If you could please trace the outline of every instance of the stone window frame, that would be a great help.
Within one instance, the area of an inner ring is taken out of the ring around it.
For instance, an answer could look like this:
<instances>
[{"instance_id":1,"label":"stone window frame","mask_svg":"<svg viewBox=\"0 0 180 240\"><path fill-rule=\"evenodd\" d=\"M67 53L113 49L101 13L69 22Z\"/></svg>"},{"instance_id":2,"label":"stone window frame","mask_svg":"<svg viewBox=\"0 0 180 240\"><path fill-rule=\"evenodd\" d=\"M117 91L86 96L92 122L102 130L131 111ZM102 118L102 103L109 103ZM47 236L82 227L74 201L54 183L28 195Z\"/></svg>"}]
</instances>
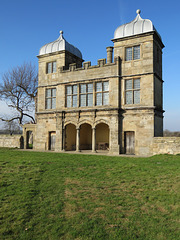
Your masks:
<instances>
[{"instance_id":1,"label":"stone window frame","mask_svg":"<svg viewBox=\"0 0 180 240\"><path fill-rule=\"evenodd\" d=\"M139 44L137 45L129 46L125 47L125 61L134 61L142 59L141 58L141 45ZM135 58L135 48L136 48L139 47L139 53L138 51L139 58ZM128 58L127 53L127 49L131 49L131 58Z\"/></svg>"},{"instance_id":2,"label":"stone window frame","mask_svg":"<svg viewBox=\"0 0 180 240\"><path fill-rule=\"evenodd\" d=\"M94 93L93 95L94 91L94 86L93 82L89 82L87 83L80 83L79 86L79 106L81 107L92 107L93 105L93 99ZM82 95L86 95L85 98L85 105L83 106L81 104L81 97ZM85 92L81 92L81 86L84 85L86 86L86 90ZM89 105L89 96L92 95L92 105ZM88 91L88 85L89 85L92 84L92 92Z\"/></svg>"},{"instance_id":3,"label":"stone window frame","mask_svg":"<svg viewBox=\"0 0 180 240\"><path fill-rule=\"evenodd\" d=\"M124 83L125 95L125 105L136 105L141 103L140 93L141 91L141 78L127 78L129 79L125 79ZM131 103L127 103L127 93L130 92L132 93L132 101ZM127 89L126 86L126 84L128 80L132 80L132 88ZM139 99L138 103L135 102L135 92L139 92ZM138 80L139 80L139 88L136 88L135 85L135 81Z\"/></svg>"},{"instance_id":4,"label":"stone window frame","mask_svg":"<svg viewBox=\"0 0 180 240\"><path fill-rule=\"evenodd\" d=\"M46 74L50 74L58 72L57 71L57 62L55 61L50 61L52 62L47 62L46 65Z\"/></svg>"},{"instance_id":5,"label":"stone window frame","mask_svg":"<svg viewBox=\"0 0 180 240\"><path fill-rule=\"evenodd\" d=\"M69 84L65 85L65 107L68 108L76 108L81 107L79 108L87 107L104 106L105 106L109 105L109 80L104 80L106 81L95 81L87 82L83 83L83 82L76 84ZM86 84L86 90L88 85L89 84L93 84L93 91L91 93L86 91L86 93L82 93L80 92L80 88L82 84ZM96 84L101 82L103 87L103 83L108 82L108 91L102 89L102 91L98 92L96 90ZM71 98L74 96L75 95L77 95L77 106L73 106L73 102L72 99L71 100L71 106L68 106L67 101L67 96L71 96ZM67 94L67 88L71 86L71 87L76 86L77 86L77 93L75 94L71 91L72 93L71 94ZM82 94L86 94L86 106L81 106L80 97ZM101 105L97 105L97 93L102 93L102 103ZM88 106L87 103L88 103L87 99L89 94L90 94L94 95L92 97L93 102L91 106ZM107 92L108 94L108 102L107 104L103 104L104 100L103 101L104 96Z\"/></svg>"},{"instance_id":6,"label":"stone window frame","mask_svg":"<svg viewBox=\"0 0 180 240\"><path fill-rule=\"evenodd\" d=\"M54 109L56 108L56 88L46 88L45 91L45 109ZM50 101L50 107L48 108L48 104L47 103L49 99ZM55 107L53 107L53 100L55 100ZM48 91L50 91L50 96L47 95ZM55 90L55 95L53 95L53 90Z\"/></svg>"},{"instance_id":7,"label":"stone window frame","mask_svg":"<svg viewBox=\"0 0 180 240\"><path fill-rule=\"evenodd\" d=\"M65 88L65 104L66 108L72 108L77 107L79 106L78 101L79 103L79 85L77 84L69 84L71 85L66 85ZM73 99L76 95L77 97L77 99L76 106L73 106ZM71 104L70 105L72 106L68 106L68 99L67 101L68 96L69 96L71 100ZM71 87L71 93L68 93L67 91L68 87ZM72 88L77 87L77 92L74 93L74 89Z\"/></svg>"},{"instance_id":8,"label":"stone window frame","mask_svg":"<svg viewBox=\"0 0 180 240\"><path fill-rule=\"evenodd\" d=\"M95 106L105 106L109 105L109 81L99 81L95 83ZM101 100L102 104L98 105L97 102L97 94L101 93L99 94L101 94ZM104 100L104 96L107 92L108 94L108 104L103 104ZM98 83L102 83L102 90L101 91L97 91L97 88L96 87ZM103 89L104 87L104 83L107 82L108 82L108 91Z\"/></svg>"}]
</instances>

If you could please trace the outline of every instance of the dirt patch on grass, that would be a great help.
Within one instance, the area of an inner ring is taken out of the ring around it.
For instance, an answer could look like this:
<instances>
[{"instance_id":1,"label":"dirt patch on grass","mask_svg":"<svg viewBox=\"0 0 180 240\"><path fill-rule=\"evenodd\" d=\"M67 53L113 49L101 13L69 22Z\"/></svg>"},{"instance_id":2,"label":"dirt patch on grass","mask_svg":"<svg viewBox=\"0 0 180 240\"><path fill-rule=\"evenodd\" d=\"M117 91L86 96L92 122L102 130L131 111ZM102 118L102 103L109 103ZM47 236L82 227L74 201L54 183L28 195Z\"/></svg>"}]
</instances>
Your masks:
<instances>
[{"instance_id":1,"label":"dirt patch on grass","mask_svg":"<svg viewBox=\"0 0 180 240\"><path fill-rule=\"evenodd\" d=\"M169 213L164 207L160 206L158 206L157 209L162 213L168 214Z\"/></svg>"},{"instance_id":2,"label":"dirt patch on grass","mask_svg":"<svg viewBox=\"0 0 180 240\"><path fill-rule=\"evenodd\" d=\"M72 197L72 191L68 190L70 189L65 189L65 198L67 198Z\"/></svg>"},{"instance_id":3,"label":"dirt patch on grass","mask_svg":"<svg viewBox=\"0 0 180 240\"><path fill-rule=\"evenodd\" d=\"M71 204L67 202L65 204L64 210L65 216L66 218L70 218L74 217L75 213L76 215L75 208L72 204Z\"/></svg>"},{"instance_id":4,"label":"dirt patch on grass","mask_svg":"<svg viewBox=\"0 0 180 240\"><path fill-rule=\"evenodd\" d=\"M71 203L67 202L66 201L64 209L65 217L68 218L72 218L79 213L82 213L87 211L81 207Z\"/></svg>"},{"instance_id":5,"label":"dirt patch on grass","mask_svg":"<svg viewBox=\"0 0 180 240\"><path fill-rule=\"evenodd\" d=\"M105 209L102 207L98 207L94 209L95 214L96 213L101 211Z\"/></svg>"},{"instance_id":6,"label":"dirt patch on grass","mask_svg":"<svg viewBox=\"0 0 180 240\"><path fill-rule=\"evenodd\" d=\"M66 178L65 183L65 185L73 184L74 185L80 185L80 181L76 179L68 178Z\"/></svg>"}]
</instances>

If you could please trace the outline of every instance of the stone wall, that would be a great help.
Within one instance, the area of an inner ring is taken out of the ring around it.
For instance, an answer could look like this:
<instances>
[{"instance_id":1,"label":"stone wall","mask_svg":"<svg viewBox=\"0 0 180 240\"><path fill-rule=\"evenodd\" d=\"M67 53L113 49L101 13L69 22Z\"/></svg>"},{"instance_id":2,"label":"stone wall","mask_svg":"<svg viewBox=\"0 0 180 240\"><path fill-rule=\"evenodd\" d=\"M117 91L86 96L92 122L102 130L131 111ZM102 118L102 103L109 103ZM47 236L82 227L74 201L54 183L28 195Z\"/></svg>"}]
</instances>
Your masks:
<instances>
[{"instance_id":1,"label":"stone wall","mask_svg":"<svg viewBox=\"0 0 180 240\"><path fill-rule=\"evenodd\" d=\"M177 154L179 153L180 155L180 137L155 137L154 139L153 137L152 152L154 154Z\"/></svg>"},{"instance_id":2,"label":"stone wall","mask_svg":"<svg viewBox=\"0 0 180 240\"><path fill-rule=\"evenodd\" d=\"M156 154L180 154L180 137L154 137L153 140L151 154L155 155ZM21 139L22 135L8 135L2 134L4 135L0 135L0 147L7 147L16 148L20 148L22 147L20 144L20 137Z\"/></svg>"},{"instance_id":3,"label":"stone wall","mask_svg":"<svg viewBox=\"0 0 180 240\"><path fill-rule=\"evenodd\" d=\"M22 135L14 135L2 134L4 135L0 135L0 147L5 147L16 148L20 148L20 139Z\"/></svg>"}]
</instances>

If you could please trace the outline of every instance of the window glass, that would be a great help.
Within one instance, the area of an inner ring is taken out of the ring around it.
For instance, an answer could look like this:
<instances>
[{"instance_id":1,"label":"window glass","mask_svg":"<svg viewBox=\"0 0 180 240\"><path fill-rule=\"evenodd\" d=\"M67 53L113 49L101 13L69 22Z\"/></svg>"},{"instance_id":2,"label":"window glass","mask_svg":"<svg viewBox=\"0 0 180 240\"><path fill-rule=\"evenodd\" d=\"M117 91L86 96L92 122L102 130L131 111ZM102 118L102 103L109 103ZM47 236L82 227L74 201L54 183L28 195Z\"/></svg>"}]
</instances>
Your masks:
<instances>
[{"instance_id":1,"label":"window glass","mask_svg":"<svg viewBox=\"0 0 180 240\"><path fill-rule=\"evenodd\" d=\"M52 98L52 109L55 109L56 107L56 98Z\"/></svg>"},{"instance_id":2,"label":"window glass","mask_svg":"<svg viewBox=\"0 0 180 240\"><path fill-rule=\"evenodd\" d=\"M51 89L46 89L46 97L51 97Z\"/></svg>"},{"instance_id":3,"label":"window glass","mask_svg":"<svg viewBox=\"0 0 180 240\"><path fill-rule=\"evenodd\" d=\"M81 84L80 87L80 92L82 93L86 93L86 84Z\"/></svg>"},{"instance_id":4,"label":"window glass","mask_svg":"<svg viewBox=\"0 0 180 240\"><path fill-rule=\"evenodd\" d=\"M126 48L125 51L125 60L127 61L140 59L140 46L138 45L139 46L130 47Z\"/></svg>"},{"instance_id":5,"label":"window glass","mask_svg":"<svg viewBox=\"0 0 180 240\"><path fill-rule=\"evenodd\" d=\"M57 67L55 66L57 66L56 61L52 62L47 63L47 73L53 73L57 71Z\"/></svg>"},{"instance_id":6,"label":"window glass","mask_svg":"<svg viewBox=\"0 0 180 240\"><path fill-rule=\"evenodd\" d=\"M46 109L51 109L51 98L47 98L49 99L46 99Z\"/></svg>"},{"instance_id":7,"label":"window glass","mask_svg":"<svg viewBox=\"0 0 180 240\"><path fill-rule=\"evenodd\" d=\"M52 89L52 97L56 97L56 89Z\"/></svg>"},{"instance_id":8,"label":"window glass","mask_svg":"<svg viewBox=\"0 0 180 240\"><path fill-rule=\"evenodd\" d=\"M47 64L47 72L50 73L51 73L52 65L51 61L50 63Z\"/></svg>"},{"instance_id":9,"label":"window glass","mask_svg":"<svg viewBox=\"0 0 180 240\"><path fill-rule=\"evenodd\" d=\"M130 79L125 81L125 103L128 104L139 104L140 102L140 79Z\"/></svg>"},{"instance_id":10,"label":"window glass","mask_svg":"<svg viewBox=\"0 0 180 240\"><path fill-rule=\"evenodd\" d=\"M77 107L77 95L73 95L73 107Z\"/></svg>"},{"instance_id":11,"label":"window glass","mask_svg":"<svg viewBox=\"0 0 180 240\"><path fill-rule=\"evenodd\" d=\"M104 93L103 94L103 105L108 105L109 103L109 94L110 93L106 92Z\"/></svg>"},{"instance_id":12,"label":"window glass","mask_svg":"<svg viewBox=\"0 0 180 240\"><path fill-rule=\"evenodd\" d=\"M102 93L97 93L96 96L96 105L99 105L97 106L102 105Z\"/></svg>"},{"instance_id":13,"label":"window glass","mask_svg":"<svg viewBox=\"0 0 180 240\"><path fill-rule=\"evenodd\" d=\"M78 103L77 90L77 85L70 85L72 86L67 86L66 89L66 107L77 107Z\"/></svg>"},{"instance_id":14,"label":"window glass","mask_svg":"<svg viewBox=\"0 0 180 240\"><path fill-rule=\"evenodd\" d=\"M134 79L134 89L140 89L140 79Z\"/></svg>"},{"instance_id":15,"label":"window glass","mask_svg":"<svg viewBox=\"0 0 180 240\"><path fill-rule=\"evenodd\" d=\"M56 62L53 62L53 67L52 71L53 73L56 72Z\"/></svg>"},{"instance_id":16,"label":"window glass","mask_svg":"<svg viewBox=\"0 0 180 240\"><path fill-rule=\"evenodd\" d=\"M125 89L128 90L133 88L132 85L132 79L130 80L126 80L125 83Z\"/></svg>"},{"instance_id":17,"label":"window glass","mask_svg":"<svg viewBox=\"0 0 180 240\"><path fill-rule=\"evenodd\" d=\"M73 94L77 94L77 85L74 85L73 88Z\"/></svg>"},{"instance_id":18,"label":"window glass","mask_svg":"<svg viewBox=\"0 0 180 240\"><path fill-rule=\"evenodd\" d=\"M126 104L132 104L133 103L132 99L133 100L132 96L133 98L133 94L132 91L127 91L126 94Z\"/></svg>"},{"instance_id":19,"label":"window glass","mask_svg":"<svg viewBox=\"0 0 180 240\"><path fill-rule=\"evenodd\" d=\"M133 48L133 52L134 50L133 55L134 55L133 58L134 60L139 59L140 59L140 46L136 46L134 47Z\"/></svg>"},{"instance_id":20,"label":"window glass","mask_svg":"<svg viewBox=\"0 0 180 240\"><path fill-rule=\"evenodd\" d=\"M84 94L80 95L80 106L86 106L86 96L87 95Z\"/></svg>"},{"instance_id":21,"label":"window glass","mask_svg":"<svg viewBox=\"0 0 180 240\"><path fill-rule=\"evenodd\" d=\"M128 47L130 48L126 48L126 54L125 52L126 56L126 61L128 61L132 60L132 47Z\"/></svg>"},{"instance_id":22,"label":"window glass","mask_svg":"<svg viewBox=\"0 0 180 240\"><path fill-rule=\"evenodd\" d=\"M67 96L67 107L71 107L71 99L72 97L71 96Z\"/></svg>"},{"instance_id":23,"label":"window glass","mask_svg":"<svg viewBox=\"0 0 180 240\"><path fill-rule=\"evenodd\" d=\"M96 85L96 91L97 92L93 93L93 83L88 83L80 84L78 90L78 85L74 85L66 86L66 107L76 107L81 106L79 107L93 106L94 93L95 95L96 93L96 105L100 106L103 105L108 105L109 103L109 82L107 81L105 82L97 82ZM52 95L52 96L56 96L56 91L53 90ZM132 80L130 80L130 85L132 85ZM78 95L79 92L79 97Z\"/></svg>"},{"instance_id":24,"label":"window glass","mask_svg":"<svg viewBox=\"0 0 180 240\"><path fill-rule=\"evenodd\" d=\"M56 107L56 89L54 88L52 89L46 89L45 104L45 108L48 109L55 109Z\"/></svg>"},{"instance_id":25,"label":"window glass","mask_svg":"<svg viewBox=\"0 0 180 240\"><path fill-rule=\"evenodd\" d=\"M96 92L101 92L102 90L102 83L100 82L98 83L96 83Z\"/></svg>"},{"instance_id":26,"label":"window glass","mask_svg":"<svg viewBox=\"0 0 180 240\"><path fill-rule=\"evenodd\" d=\"M93 84L88 84L87 87L88 85L87 89L88 93L92 93L93 91Z\"/></svg>"},{"instance_id":27,"label":"window glass","mask_svg":"<svg viewBox=\"0 0 180 240\"><path fill-rule=\"evenodd\" d=\"M137 90L135 91L134 92L134 104L139 104L140 102L140 92L141 91Z\"/></svg>"},{"instance_id":28,"label":"window glass","mask_svg":"<svg viewBox=\"0 0 180 240\"><path fill-rule=\"evenodd\" d=\"M88 94L88 97L87 102L88 100L87 106L93 106L93 94Z\"/></svg>"},{"instance_id":29,"label":"window glass","mask_svg":"<svg viewBox=\"0 0 180 240\"><path fill-rule=\"evenodd\" d=\"M66 90L67 88L67 93L68 95L72 94L72 86L67 86Z\"/></svg>"},{"instance_id":30,"label":"window glass","mask_svg":"<svg viewBox=\"0 0 180 240\"><path fill-rule=\"evenodd\" d=\"M93 106L93 83L88 83L90 84L81 84L80 87L80 105L81 107L88 106Z\"/></svg>"},{"instance_id":31,"label":"window glass","mask_svg":"<svg viewBox=\"0 0 180 240\"><path fill-rule=\"evenodd\" d=\"M103 82L103 91L109 91L109 82Z\"/></svg>"}]
</instances>

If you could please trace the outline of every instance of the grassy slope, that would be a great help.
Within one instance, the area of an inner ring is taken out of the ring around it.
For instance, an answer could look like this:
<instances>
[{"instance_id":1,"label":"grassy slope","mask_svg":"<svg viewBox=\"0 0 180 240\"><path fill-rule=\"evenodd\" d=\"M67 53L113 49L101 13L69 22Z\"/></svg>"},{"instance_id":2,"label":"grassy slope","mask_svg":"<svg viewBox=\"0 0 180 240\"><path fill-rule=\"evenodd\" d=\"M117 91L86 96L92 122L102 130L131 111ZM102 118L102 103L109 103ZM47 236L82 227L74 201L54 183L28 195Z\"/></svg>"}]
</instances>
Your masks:
<instances>
[{"instance_id":1,"label":"grassy slope","mask_svg":"<svg viewBox=\"0 0 180 240\"><path fill-rule=\"evenodd\" d=\"M179 179L180 167L180 156L172 156L168 155L156 156L149 158L132 158L86 155L76 155L53 153L47 153L23 152L16 150L0 149L0 235L0 239L36 240L41 239L48 239L52 240L61 239L80 239L84 240L89 239L141 239L145 240L156 239L179 239L180 232L178 228L180 223L179 195L180 183Z\"/></svg>"}]
</instances>

